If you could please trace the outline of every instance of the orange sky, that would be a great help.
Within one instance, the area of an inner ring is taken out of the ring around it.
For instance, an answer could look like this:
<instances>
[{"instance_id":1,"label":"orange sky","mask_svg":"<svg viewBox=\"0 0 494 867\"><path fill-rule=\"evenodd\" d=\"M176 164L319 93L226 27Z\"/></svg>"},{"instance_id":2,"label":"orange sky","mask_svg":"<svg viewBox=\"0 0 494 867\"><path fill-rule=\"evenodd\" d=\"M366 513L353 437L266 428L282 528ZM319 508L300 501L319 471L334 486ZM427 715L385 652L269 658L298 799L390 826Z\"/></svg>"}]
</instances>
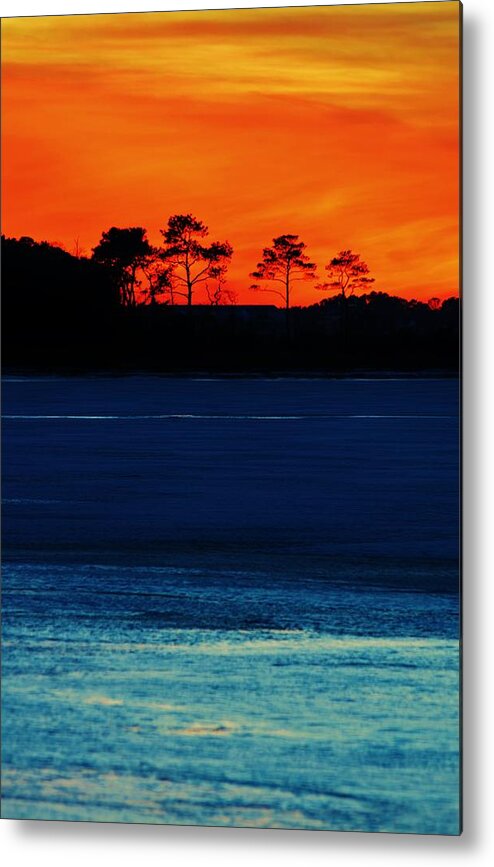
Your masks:
<instances>
[{"instance_id":1,"label":"orange sky","mask_svg":"<svg viewBox=\"0 0 494 867\"><path fill-rule=\"evenodd\" d=\"M72 250L76 238L87 253L109 226L144 225L155 244L170 214L191 212L209 224L212 240L229 240L235 249L228 281L244 303L277 303L277 297L250 292L250 273L275 234L298 233L324 279L324 264L341 249L350 247L368 261L377 289L411 297L446 296L458 292L459 154L458 86L459 2L421 2L380 5L6 19L2 20L3 148L2 179L3 233L60 242ZM320 301L322 295L309 284L297 284L293 304Z\"/></svg>"}]
</instances>

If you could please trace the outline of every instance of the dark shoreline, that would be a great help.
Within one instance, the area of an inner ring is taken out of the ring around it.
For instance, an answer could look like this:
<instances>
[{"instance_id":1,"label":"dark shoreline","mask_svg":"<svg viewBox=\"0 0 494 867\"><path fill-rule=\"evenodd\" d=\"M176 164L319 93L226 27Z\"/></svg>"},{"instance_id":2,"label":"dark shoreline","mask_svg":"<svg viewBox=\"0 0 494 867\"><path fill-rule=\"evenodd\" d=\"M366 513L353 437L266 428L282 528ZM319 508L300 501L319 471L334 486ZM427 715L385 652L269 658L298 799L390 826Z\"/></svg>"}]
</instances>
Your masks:
<instances>
[{"instance_id":1,"label":"dark shoreline","mask_svg":"<svg viewBox=\"0 0 494 867\"><path fill-rule=\"evenodd\" d=\"M208 369L164 371L139 368L128 369L114 368L103 369L79 368L35 368L3 367L1 373L2 379L13 377L28 377L75 378L85 377L98 379L115 378L148 377L170 379L223 379L227 380L260 379L331 379L351 380L356 379L372 380L381 379L398 380L443 379L460 379L460 370L440 369L409 370L371 369L358 369L343 371L310 370L230 371Z\"/></svg>"},{"instance_id":2,"label":"dark shoreline","mask_svg":"<svg viewBox=\"0 0 494 867\"><path fill-rule=\"evenodd\" d=\"M457 377L460 364L460 300L454 294L442 301L434 297L425 302L377 291L347 295L340 293L304 307L278 307L272 304L207 304L123 303L113 271L92 260L75 258L57 248L25 239L3 239L2 244L3 363L9 375L108 376L120 377L142 375L166 377L281 378L333 379L399 377L406 378Z\"/></svg>"}]
</instances>

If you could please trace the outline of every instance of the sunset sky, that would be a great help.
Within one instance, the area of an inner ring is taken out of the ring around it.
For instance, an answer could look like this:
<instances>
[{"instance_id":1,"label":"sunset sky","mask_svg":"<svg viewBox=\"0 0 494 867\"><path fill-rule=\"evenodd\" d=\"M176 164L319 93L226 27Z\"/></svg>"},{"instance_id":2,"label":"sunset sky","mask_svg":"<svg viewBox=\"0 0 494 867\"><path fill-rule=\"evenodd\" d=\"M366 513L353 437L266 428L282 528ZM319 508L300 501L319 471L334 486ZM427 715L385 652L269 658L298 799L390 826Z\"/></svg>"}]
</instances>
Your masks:
<instances>
[{"instance_id":1,"label":"sunset sky","mask_svg":"<svg viewBox=\"0 0 494 867\"><path fill-rule=\"evenodd\" d=\"M229 240L235 249L228 281L243 303L276 303L276 297L250 292L250 273L274 235L298 233L324 279L324 264L343 247L359 252L370 266L376 289L416 298L444 297L458 292L459 156L459 4L452 1L380 5L6 19L2 20L3 148L2 179L3 233L63 243L70 251L77 240L88 253L109 226L145 225L154 244L171 214L192 212L209 225L211 240ZM293 294L293 304L321 301L321 293L309 284L298 285Z\"/></svg>"}]
</instances>

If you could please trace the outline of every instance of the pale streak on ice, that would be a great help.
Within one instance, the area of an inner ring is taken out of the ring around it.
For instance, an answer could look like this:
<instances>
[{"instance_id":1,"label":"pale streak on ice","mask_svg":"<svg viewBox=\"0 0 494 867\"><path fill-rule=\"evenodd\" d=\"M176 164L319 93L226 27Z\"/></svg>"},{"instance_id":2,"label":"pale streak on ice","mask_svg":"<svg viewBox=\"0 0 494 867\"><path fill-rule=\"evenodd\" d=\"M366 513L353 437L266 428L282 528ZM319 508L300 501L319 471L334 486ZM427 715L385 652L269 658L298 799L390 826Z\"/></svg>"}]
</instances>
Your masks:
<instances>
[{"instance_id":1,"label":"pale streak on ice","mask_svg":"<svg viewBox=\"0 0 494 867\"><path fill-rule=\"evenodd\" d=\"M9 415L3 415L2 418L8 420L152 420L242 420L309 420L307 421L338 419L394 419L398 420L417 419L449 419L455 416L443 415L428 415L424 414L402 415L380 414L331 414L309 415L258 415L254 414L244 415L209 415L178 413L171 414L133 415Z\"/></svg>"}]
</instances>

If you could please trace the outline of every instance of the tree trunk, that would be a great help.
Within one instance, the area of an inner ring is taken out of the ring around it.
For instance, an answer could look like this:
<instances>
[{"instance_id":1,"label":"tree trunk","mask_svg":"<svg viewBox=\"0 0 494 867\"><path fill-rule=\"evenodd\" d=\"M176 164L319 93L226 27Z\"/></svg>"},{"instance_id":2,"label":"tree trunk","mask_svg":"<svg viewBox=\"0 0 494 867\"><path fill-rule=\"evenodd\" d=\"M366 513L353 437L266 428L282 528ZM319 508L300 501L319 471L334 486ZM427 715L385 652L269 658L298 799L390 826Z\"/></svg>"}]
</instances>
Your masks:
<instances>
[{"instance_id":1,"label":"tree trunk","mask_svg":"<svg viewBox=\"0 0 494 867\"><path fill-rule=\"evenodd\" d=\"M130 290L130 306L136 306L135 291L136 268L133 264L131 273Z\"/></svg>"},{"instance_id":2,"label":"tree trunk","mask_svg":"<svg viewBox=\"0 0 494 867\"><path fill-rule=\"evenodd\" d=\"M187 288L187 304L189 307L192 305L193 289L193 285L191 277L189 263L188 258L188 254L186 254L185 265L186 276Z\"/></svg>"},{"instance_id":3,"label":"tree trunk","mask_svg":"<svg viewBox=\"0 0 494 867\"><path fill-rule=\"evenodd\" d=\"M285 295L286 304L285 309L286 333L286 337L288 342L290 339L290 278L289 271L287 270L286 280Z\"/></svg>"}]
</instances>

